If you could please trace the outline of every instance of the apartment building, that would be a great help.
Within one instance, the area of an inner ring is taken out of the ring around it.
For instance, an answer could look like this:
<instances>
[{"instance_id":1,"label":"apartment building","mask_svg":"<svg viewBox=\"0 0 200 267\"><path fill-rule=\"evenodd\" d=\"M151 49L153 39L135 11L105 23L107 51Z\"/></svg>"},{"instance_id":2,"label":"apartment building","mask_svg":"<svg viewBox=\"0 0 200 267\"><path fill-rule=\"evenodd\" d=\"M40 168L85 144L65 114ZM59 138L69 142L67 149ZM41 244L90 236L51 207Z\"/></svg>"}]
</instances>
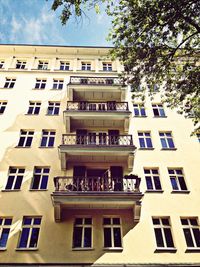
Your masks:
<instances>
[{"instance_id":1,"label":"apartment building","mask_svg":"<svg viewBox=\"0 0 200 267\"><path fill-rule=\"evenodd\" d=\"M200 170L199 166L200 144L199 136L191 136L193 125L192 121L179 114L175 110L171 110L161 103L159 88L155 87L154 98L147 97L143 103L139 98L133 99L130 88L123 84L118 75L123 71L123 67L118 60L112 62L108 53L110 48L98 47L77 47L22 45L0 45L0 266L104 266L200 266Z\"/></svg>"}]
</instances>

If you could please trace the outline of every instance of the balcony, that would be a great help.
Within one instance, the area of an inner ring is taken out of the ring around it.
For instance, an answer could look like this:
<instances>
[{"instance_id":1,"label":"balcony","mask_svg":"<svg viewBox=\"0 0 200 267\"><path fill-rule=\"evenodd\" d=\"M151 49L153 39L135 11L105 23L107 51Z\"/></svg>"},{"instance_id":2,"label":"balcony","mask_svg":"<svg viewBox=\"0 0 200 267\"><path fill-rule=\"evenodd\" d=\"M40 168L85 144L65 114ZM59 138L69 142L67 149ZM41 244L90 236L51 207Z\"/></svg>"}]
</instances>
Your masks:
<instances>
[{"instance_id":1,"label":"balcony","mask_svg":"<svg viewBox=\"0 0 200 267\"><path fill-rule=\"evenodd\" d=\"M86 128L90 127L99 128L104 128L102 127L110 128L115 127L124 131L127 132L129 127L129 119L130 113L127 102L120 102L112 101L102 102L72 101L67 102L67 107L64 113L64 118L67 132L73 131L74 129L81 128Z\"/></svg>"},{"instance_id":2,"label":"balcony","mask_svg":"<svg viewBox=\"0 0 200 267\"><path fill-rule=\"evenodd\" d=\"M97 134L93 133L89 133L85 134L64 134L62 139L62 143L59 147L60 152L61 156L61 168L66 170L67 162L98 162L121 163L125 164L128 169L132 171L134 154L134 151L136 148L133 143L132 136L130 135L110 135L106 133L101 133Z\"/></svg>"},{"instance_id":3,"label":"balcony","mask_svg":"<svg viewBox=\"0 0 200 267\"><path fill-rule=\"evenodd\" d=\"M70 76L70 81L68 85L68 99L72 101L102 101L102 100L106 101L112 99L116 101L124 101L125 97L125 90L126 88L119 77L94 77L74 76Z\"/></svg>"},{"instance_id":4,"label":"balcony","mask_svg":"<svg viewBox=\"0 0 200 267\"><path fill-rule=\"evenodd\" d=\"M122 86L123 84L121 79L117 77L90 77L76 76L72 76L71 75L69 84L76 85L84 85L101 86Z\"/></svg>"},{"instance_id":5,"label":"balcony","mask_svg":"<svg viewBox=\"0 0 200 267\"><path fill-rule=\"evenodd\" d=\"M61 221L62 217L62 213L66 209L94 209L133 209L133 213L134 221L138 223L140 216L140 210L141 206L140 201L143 196L139 188L141 179L137 176L133 175L130 175L123 178L117 177L116 178L112 177L55 177L54 180L55 186L55 190L52 194L52 200L54 207L54 211L55 221Z\"/></svg>"}]
</instances>

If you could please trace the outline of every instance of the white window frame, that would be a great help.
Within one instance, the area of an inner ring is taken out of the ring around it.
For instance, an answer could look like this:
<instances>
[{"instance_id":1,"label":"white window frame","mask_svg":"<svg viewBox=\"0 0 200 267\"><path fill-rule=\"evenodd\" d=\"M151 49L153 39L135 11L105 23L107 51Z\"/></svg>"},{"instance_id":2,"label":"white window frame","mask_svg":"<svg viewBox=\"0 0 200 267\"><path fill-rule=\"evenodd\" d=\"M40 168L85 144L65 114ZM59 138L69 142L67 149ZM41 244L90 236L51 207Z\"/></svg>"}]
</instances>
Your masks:
<instances>
[{"instance_id":1,"label":"white window frame","mask_svg":"<svg viewBox=\"0 0 200 267\"><path fill-rule=\"evenodd\" d=\"M16 80L16 78L10 78L6 77L6 82L5 80L4 88L13 88L15 84Z\"/></svg>"},{"instance_id":2,"label":"white window frame","mask_svg":"<svg viewBox=\"0 0 200 267\"><path fill-rule=\"evenodd\" d=\"M0 240L2 236L2 234L4 229L9 229L8 236L6 243L6 246L4 247L2 247L4 246L0 247L0 250L4 250L6 249L8 240L9 240L9 236L12 224L12 217L0 217L0 218L2 221L2 223L0 225ZM7 219L11 220L11 224L5 224L5 220Z\"/></svg>"},{"instance_id":3,"label":"white window frame","mask_svg":"<svg viewBox=\"0 0 200 267\"><path fill-rule=\"evenodd\" d=\"M35 88L33 89L42 89L40 90L45 89L47 81L46 79L36 79Z\"/></svg>"},{"instance_id":4,"label":"white window frame","mask_svg":"<svg viewBox=\"0 0 200 267\"><path fill-rule=\"evenodd\" d=\"M29 101L29 105L27 113L27 115L39 115L40 110L41 106L41 102L37 101ZM39 112L37 113L35 113L37 108L39 108ZM32 107L32 112L29 112L29 108L30 110Z\"/></svg>"},{"instance_id":5,"label":"white window frame","mask_svg":"<svg viewBox=\"0 0 200 267\"><path fill-rule=\"evenodd\" d=\"M24 216L23 219L24 222L25 217L26 218L31 218L31 224L26 224L26 226L23 222L22 227L21 232L19 238L18 245L17 249L20 250L36 250L38 247L39 240L41 227L42 217L40 216ZM20 247L20 243L24 227L25 228L29 228L30 230L28 236L27 246L25 247ZM39 228L39 230L37 242L37 246L35 247L30 247L30 243L32 234L32 232L34 228ZM34 224L34 219L38 219L37 218L41 219L41 220L40 224Z\"/></svg>"},{"instance_id":6,"label":"white window frame","mask_svg":"<svg viewBox=\"0 0 200 267\"><path fill-rule=\"evenodd\" d=\"M16 69L25 69L26 67L27 62L23 60L17 60L16 65Z\"/></svg>"},{"instance_id":7,"label":"white window frame","mask_svg":"<svg viewBox=\"0 0 200 267\"><path fill-rule=\"evenodd\" d=\"M104 233L104 229L106 228L110 228L111 230L111 247L105 247L104 245L104 249L110 249L108 248L118 249L122 249L123 246L122 241L122 227L121 218L118 216L104 216L103 219L103 233ZM115 247L114 242L114 228L119 228L120 230L121 247ZM104 219L110 219L111 223L109 224L104 224ZM117 224L113 223L113 219L119 219L120 223L121 224ZM104 239L104 243L105 245L105 241ZM104 236L104 234L102 235Z\"/></svg>"},{"instance_id":8,"label":"white window frame","mask_svg":"<svg viewBox=\"0 0 200 267\"><path fill-rule=\"evenodd\" d=\"M81 70L86 71L90 71L91 69L91 62L81 62Z\"/></svg>"},{"instance_id":9,"label":"white window frame","mask_svg":"<svg viewBox=\"0 0 200 267\"><path fill-rule=\"evenodd\" d=\"M45 148L43 147L50 148L54 147L55 139L56 131L54 130L49 130L43 129L42 131L42 135L40 147ZM50 138L53 138L53 144L54 145L50 146L49 141L50 143ZM46 140L46 144L44 145L41 143L43 142L43 138L44 138L48 139Z\"/></svg>"},{"instance_id":10,"label":"white window frame","mask_svg":"<svg viewBox=\"0 0 200 267\"><path fill-rule=\"evenodd\" d=\"M190 235L191 238L194 245L195 246L189 247L188 245L187 248L188 249L200 249L200 244L198 247L197 245L195 237L193 231L193 229L198 229L200 232L200 227L198 222L198 218L196 217L191 217L187 218L183 217L185 218L181 218L181 222L183 230L183 233L184 231L184 229L189 229ZM197 224L198 225L193 225L190 220L192 219L192 220L196 220ZM183 225L182 220L187 220L187 223L189 224L184 224ZM185 237L185 239L186 245L187 245L186 239ZM185 233L184 234L184 238L185 236L185 234Z\"/></svg>"},{"instance_id":11,"label":"white window frame","mask_svg":"<svg viewBox=\"0 0 200 267\"><path fill-rule=\"evenodd\" d=\"M47 190L48 182L49 178L50 168L51 167L47 167L35 166L34 169L32 181L31 185L30 190ZM39 188L33 188L34 181L35 177L35 175L40 176L38 187ZM47 181L46 188L41 188L42 182L43 182L43 178L44 176L48 176ZM47 172L43 171L46 169L48 169L49 171ZM37 173L36 170L40 170L40 172L38 171Z\"/></svg>"},{"instance_id":12,"label":"white window frame","mask_svg":"<svg viewBox=\"0 0 200 267\"><path fill-rule=\"evenodd\" d=\"M5 61L4 60L0 60L0 69L3 69L4 67Z\"/></svg>"},{"instance_id":13,"label":"white window frame","mask_svg":"<svg viewBox=\"0 0 200 267\"><path fill-rule=\"evenodd\" d=\"M9 191L19 190L21 189L21 185L20 188L14 188L16 187L16 183L19 176L22 176L22 181L23 181L24 174L25 172L25 168L23 167L9 167L8 173L8 177L7 182L5 188L5 190L11 190ZM8 183L8 180L10 176L14 176L13 182L11 188L9 189L10 188L6 188ZM11 172L11 170L16 170L16 172L14 173ZM23 172L20 172L18 171L23 170ZM22 184L22 182L20 183Z\"/></svg>"},{"instance_id":14,"label":"white window frame","mask_svg":"<svg viewBox=\"0 0 200 267\"><path fill-rule=\"evenodd\" d=\"M150 177L151 181L151 183L153 187L152 189L149 189L147 185L147 181L146 181L147 191L162 191L162 184L161 186L160 176L159 169L157 168L144 168L144 172L145 180L148 178L146 177ZM154 178L154 176L158 176L159 182L160 182L160 186L161 188L156 188L156 184ZM147 170L151 173L145 173L145 170ZM157 173L152 173L155 171L157 171Z\"/></svg>"},{"instance_id":15,"label":"white window frame","mask_svg":"<svg viewBox=\"0 0 200 267\"><path fill-rule=\"evenodd\" d=\"M165 111L163 105L164 104L158 104L152 103L152 108L154 117L166 117ZM158 113L158 115L155 115L154 110L156 109ZM161 110L162 110L164 114L162 116Z\"/></svg>"},{"instance_id":16,"label":"white window frame","mask_svg":"<svg viewBox=\"0 0 200 267\"><path fill-rule=\"evenodd\" d=\"M81 217L76 217L74 222L73 233L73 249L91 249L93 246L93 222L92 218L88 216L86 218L85 216L83 217L79 216ZM80 227L82 228L81 245L82 246L78 247L74 246L74 237L75 227ZM91 247L84 246L85 230L85 228L90 228L91 230ZM82 219L82 224L77 224L75 223L76 219ZM91 224L87 224L85 223L85 219L91 219Z\"/></svg>"},{"instance_id":17,"label":"white window frame","mask_svg":"<svg viewBox=\"0 0 200 267\"><path fill-rule=\"evenodd\" d=\"M60 61L60 69L62 71L69 71L70 69L70 62L68 61ZM61 68L62 66L63 68L62 70Z\"/></svg>"},{"instance_id":18,"label":"white window frame","mask_svg":"<svg viewBox=\"0 0 200 267\"><path fill-rule=\"evenodd\" d=\"M133 103L133 108L134 116L137 117L146 117L146 110L144 104L142 103ZM137 109L139 114L137 114L139 115L135 114L135 109ZM144 113L145 113L144 115L142 114L141 109L144 109Z\"/></svg>"},{"instance_id":19,"label":"white window frame","mask_svg":"<svg viewBox=\"0 0 200 267\"><path fill-rule=\"evenodd\" d=\"M188 192L188 188L185 180L185 176L182 168L168 168L168 173L169 176L172 188L172 189L175 193L176 191L179 192L186 192L184 191ZM178 188L179 189L173 189L172 182L171 183L171 178L174 178L176 180L176 184ZM186 189L182 189L181 187L181 183L180 182L179 177L182 177L183 180L185 185ZM178 174L177 171L181 171L181 174ZM173 174L171 173L171 174L169 173L170 171L172 172L173 170Z\"/></svg>"},{"instance_id":20,"label":"white window frame","mask_svg":"<svg viewBox=\"0 0 200 267\"><path fill-rule=\"evenodd\" d=\"M0 115L4 113L8 102L6 101L0 101Z\"/></svg>"},{"instance_id":21,"label":"white window frame","mask_svg":"<svg viewBox=\"0 0 200 267\"><path fill-rule=\"evenodd\" d=\"M112 67L113 67L111 62L102 62L103 71L112 71L113 70Z\"/></svg>"},{"instance_id":22,"label":"white window frame","mask_svg":"<svg viewBox=\"0 0 200 267\"><path fill-rule=\"evenodd\" d=\"M60 102L49 101L48 103L47 114L48 115L52 116L55 115L59 115L60 107ZM52 110L51 113L49 112L49 108L53 109ZM58 108L58 113L55 114L55 112Z\"/></svg>"},{"instance_id":23,"label":"white window frame","mask_svg":"<svg viewBox=\"0 0 200 267\"><path fill-rule=\"evenodd\" d=\"M149 131L138 131L138 138L140 149L153 149L153 143L152 141L151 132ZM144 141L144 145L146 146L142 147L140 143L140 139L143 139ZM152 146L148 146L147 138L148 139L149 139L151 140L151 144ZM147 135L145 134L149 134L149 136Z\"/></svg>"},{"instance_id":24,"label":"white window frame","mask_svg":"<svg viewBox=\"0 0 200 267\"><path fill-rule=\"evenodd\" d=\"M47 70L48 68L48 66L49 62L44 60L39 60L38 63L38 70Z\"/></svg>"},{"instance_id":25,"label":"white window frame","mask_svg":"<svg viewBox=\"0 0 200 267\"><path fill-rule=\"evenodd\" d=\"M159 131L159 135L162 148L163 149L175 149L175 146L173 136L171 131ZM163 145L161 139L164 139L167 146L165 148ZM171 139L173 144L173 146L170 146L169 139ZM162 136L160 135L163 134ZM169 135L170 133L170 137Z\"/></svg>"},{"instance_id":26,"label":"white window frame","mask_svg":"<svg viewBox=\"0 0 200 267\"><path fill-rule=\"evenodd\" d=\"M63 89L64 81L63 79L53 79L53 88L51 89L58 90L62 90Z\"/></svg>"},{"instance_id":27,"label":"white window frame","mask_svg":"<svg viewBox=\"0 0 200 267\"><path fill-rule=\"evenodd\" d=\"M34 131L32 130L27 130L21 129L20 132L20 136L18 144L18 147L31 147L32 141L33 141ZM28 137L29 139L31 136L31 139L32 137L30 146L27 146ZM21 137L22 138L24 138L23 145L19 145Z\"/></svg>"}]
</instances>

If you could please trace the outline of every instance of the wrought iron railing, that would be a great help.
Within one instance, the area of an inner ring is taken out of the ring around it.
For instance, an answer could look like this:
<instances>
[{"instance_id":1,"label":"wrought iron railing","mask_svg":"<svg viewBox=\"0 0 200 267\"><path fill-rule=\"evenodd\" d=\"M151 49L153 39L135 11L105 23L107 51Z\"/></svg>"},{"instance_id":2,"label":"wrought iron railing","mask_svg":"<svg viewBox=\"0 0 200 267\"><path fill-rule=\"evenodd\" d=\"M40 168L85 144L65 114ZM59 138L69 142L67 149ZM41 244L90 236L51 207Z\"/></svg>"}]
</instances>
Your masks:
<instances>
[{"instance_id":1,"label":"wrought iron railing","mask_svg":"<svg viewBox=\"0 0 200 267\"><path fill-rule=\"evenodd\" d=\"M108 111L128 111L128 102L117 102L113 101L103 102L95 102L79 101L75 102L71 101L68 101L67 104L67 110L74 111L97 111L101 112Z\"/></svg>"},{"instance_id":2,"label":"wrought iron railing","mask_svg":"<svg viewBox=\"0 0 200 267\"><path fill-rule=\"evenodd\" d=\"M128 192L138 192L141 190L139 189L141 178L135 175L135 179L131 178L130 179L119 177L54 177L55 191L58 192L113 192L117 191Z\"/></svg>"},{"instance_id":3,"label":"wrought iron railing","mask_svg":"<svg viewBox=\"0 0 200 267\"><path fill-rule=\"evenodd\" d=\"M105 133L101 133L97 134L93 133L89 133L84 135L74 134L64 134L62 137L62 143L63 145L88 146L94 145L97 146L132 146L133 144L132 135L109 135Z\"/></svg>"},{"instance_id":4,"label":"wrought iron railing","mask_svg":"<svg viewBox=\"0 0 200 267\"><path fill-rule=\"evenodd\" d=\"M122 80L120 78L116 77L91 77L75 76L71 76L70 79L70 83L68 84L75 84L80 85L78 84L87 85L106 85L104 86L113 85L122 85Z\"/></svg>"}]
</instances>

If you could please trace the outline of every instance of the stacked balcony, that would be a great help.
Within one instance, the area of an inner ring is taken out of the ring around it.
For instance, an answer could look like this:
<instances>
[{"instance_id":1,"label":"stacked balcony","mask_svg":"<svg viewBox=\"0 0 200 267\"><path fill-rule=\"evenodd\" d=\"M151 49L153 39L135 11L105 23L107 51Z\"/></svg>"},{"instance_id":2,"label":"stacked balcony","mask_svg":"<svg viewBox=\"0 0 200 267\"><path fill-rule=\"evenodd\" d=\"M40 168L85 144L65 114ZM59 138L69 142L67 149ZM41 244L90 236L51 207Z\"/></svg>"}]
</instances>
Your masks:
<instances>
[{"instance_id":1,"label":"stacked balcony","mask_svg":"<svg viewBox=\"0 0 200 267\"><path fill-rule=\"evenodd\" d=\"M126 175L133 170L134 153L136 148L133 142L132 135L128 134L130 113L128 104L125 100L125 91L118 77L89 77L71 76L68 88L68 100L66 108L64 112L64 121L66 129L66 133L62 135L62 141L59 147L61 162L61 169L68 175L54 178L55 190L52 195L56 221L62 220L62 213L66 209L133 209L134 221L138 221L140 216L140 202L142 195L139 188L140 178L134 175Z\"/></svg>"}]
</instances>

